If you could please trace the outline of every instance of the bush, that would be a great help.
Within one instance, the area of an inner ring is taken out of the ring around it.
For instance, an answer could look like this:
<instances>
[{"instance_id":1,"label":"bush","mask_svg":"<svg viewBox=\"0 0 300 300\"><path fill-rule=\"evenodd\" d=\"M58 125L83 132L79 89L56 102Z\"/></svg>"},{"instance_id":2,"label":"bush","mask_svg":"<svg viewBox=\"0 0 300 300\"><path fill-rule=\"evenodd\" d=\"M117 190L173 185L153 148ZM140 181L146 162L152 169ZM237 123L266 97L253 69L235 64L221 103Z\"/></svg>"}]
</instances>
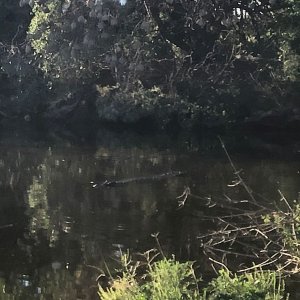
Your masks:
<instances>
[{"instance_id":1,"label":"bush","mask_svg":"<svg viewBox=\"0 0 300 300\"><path fill-rule=\"evenodd\" d=\"M155 86L150 89L146 89L139 85L130 91L117 87L96 87L99 93L96 102L98 116L100 121L105 122L122 122L120 123L130 124L145 120L151 120L153 124L160 128L165 128L170 124L175 122L178 125L185 128L189 128L195 125L201 117L205 116L205 108L201 107L196 103L192 103L175 95L170 95L163 93L159 87ZM223 116L215 116L220 119L225 117Z\"/></svg>"},{"instance_id":2,"label":"bush","mask_svg":"<svg viewBox=\"0 0 300 300\"><path fill-rule=\"evenodd\" d=\"M224 300L228 299L235 300L272 300L286 299L284 296L284 283L282 279L276 279L276 272L257 270L252 273L245 274L237 276L238 275L231 276L229 271L221 270L218 277L212 280L204 291L203 299L212 300Z\"/></svg>"},{"instance_id":3,"label":"bush","mask_svg":"<svg viewBox=\"0 0 300 300\"><path fill-rule=\"evenodd\" d=\"M255 270L253 273L248 273L240 275L233 275L227 270L221 270L218 277L214 279L201 291L199 291L198 284L201 280L196 278L191 262L180 263L173 258L171 259L164 258L155 262L148 260L146 271L143 271L143 276L137 277L137 269L141 267L140 263L133 265L126 255L122 257L123 266L122 276L113 280L111 286L107 289L99 286L99 295L101 300L144 300L148 299L159 300L178 300L182 299L199 300L224 300L228 299L235 300L271 300L288 299L284 295L284 283L283 279L277 277L276 272L270 271Z\"/></svg>"},{"instance_id":4,"label":"bush","mask_svg":"<svg viewBox=\"0 0 300 300\"><path fill-rule=\"evenodd\" d=\"M124 268L122 276L114 280L110 288L106 290L100 286L99 291L100 299L107 300L140 300L153 299L157 300L186 299L199 299L200 296L197 287L197 280L195 276L194 271L190 262L180 263L172 259L165 259L152 263L148 262L147 266L147 270L142 277L146 279L146 283L140 283L143 279L137 280L136 270L137 271L138 264L131 266L127 256L123 256L123 268Z\"/></svg>"}]
</instances>

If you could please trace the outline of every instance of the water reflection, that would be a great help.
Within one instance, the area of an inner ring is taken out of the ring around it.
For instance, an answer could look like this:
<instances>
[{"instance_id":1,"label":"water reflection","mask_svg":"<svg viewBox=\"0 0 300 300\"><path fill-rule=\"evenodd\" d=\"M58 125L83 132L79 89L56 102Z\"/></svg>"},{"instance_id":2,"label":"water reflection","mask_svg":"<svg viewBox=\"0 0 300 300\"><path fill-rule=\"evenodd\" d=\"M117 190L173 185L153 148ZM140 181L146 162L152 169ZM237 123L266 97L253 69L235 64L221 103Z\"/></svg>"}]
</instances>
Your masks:
<instances>
[{"instance_id":1,"label":"water reflection","mask_svg":"<svg viewBox=\"0 0 300 300\"><path fill-rule=\"evenodd\" d=\"M71 146L70 143L36 142L32 145L23 143L2 141L0 151L0 299L96 299L96 279L100 268L104 269L104 260L109 263L120 257L121 253L129 249L133 251L143 251L155 245L150 233L160 232L160 240L166 253L175 253L179 258L192 259L200 255L199 242L196 237L208 229L207 215L216 211L204 207L209 198L216 202L225 192L233 199L238 196L234 190L230 190L227 185L233 178L232 170L220 148L216 138L205 138L198 140L193 138L172 140L161 136L150 139L128 135L124 137L103 131L94 147ZM231 151L237 164L243 171L251 187L269 201L278 198L276 190L280 189L289 199L296 199L299 189L299 158L294 145L276 148L276 158L263 154L267 147L259 147L256 142L255 147L261 153L240 149ZM187 176L170 178L166 180L140 183L136 182L121 186L92 188L90 181L98 182L164 173L173 170L187 171ZM183 209L178 210L177 198L187 186L203 198L189 200ZM245 141L239 141L238 145L246 145Z\"/></svg>"}]
</instances>

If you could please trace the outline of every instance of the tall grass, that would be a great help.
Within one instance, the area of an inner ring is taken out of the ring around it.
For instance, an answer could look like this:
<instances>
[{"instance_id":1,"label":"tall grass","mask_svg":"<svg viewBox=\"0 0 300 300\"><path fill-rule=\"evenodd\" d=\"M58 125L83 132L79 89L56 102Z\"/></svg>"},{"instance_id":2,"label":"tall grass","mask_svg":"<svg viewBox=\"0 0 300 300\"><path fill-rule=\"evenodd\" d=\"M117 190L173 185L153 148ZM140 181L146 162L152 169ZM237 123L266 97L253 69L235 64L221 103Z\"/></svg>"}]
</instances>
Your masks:
<instances>
[{"instance_id":1,"label":"tall grass","mask_svg":"<svg viewBox=\"0 0 300 300\"><path fill-rule=\"evenodd\" d=\"M206 300L225 300L229 299L234 300L273 300L288 299L288 296L284 296L284 287L285 289L284 281L279 277L278 279L276 272L270 271L255 270L254 272L240 275L233 275L227 270L222 269L219 273L219 276L211 281L206 288L205 288L201 299Z\"/></svg>"},{"instance_id":2,"label":"tall grass","mask_svg":"<svg viewBox=\"0 0 300 300\"><path fill-rule=\"evenodd\" d=\"M127 255L122 258L123 266L123 275L113 279L110 287L106 289L99 285L99 297L103 300L180 300L184 299L189 300L263 300L274 300L289 299L284 294L284 282L282 278L278 278L275 272L269 271L255 270L254 272L240 275L233 275L229 271L224 269L220 271L218 277L209 282L207 286L201 290L198 288L200 280L196 278L194 270L191 262L180 263L173 258L171 259L164 258L154 262L148 261L145 268L140 262L133 264ZM137 276L139 267L143 269L143 273Z\"/></svg>"}]
</instances>

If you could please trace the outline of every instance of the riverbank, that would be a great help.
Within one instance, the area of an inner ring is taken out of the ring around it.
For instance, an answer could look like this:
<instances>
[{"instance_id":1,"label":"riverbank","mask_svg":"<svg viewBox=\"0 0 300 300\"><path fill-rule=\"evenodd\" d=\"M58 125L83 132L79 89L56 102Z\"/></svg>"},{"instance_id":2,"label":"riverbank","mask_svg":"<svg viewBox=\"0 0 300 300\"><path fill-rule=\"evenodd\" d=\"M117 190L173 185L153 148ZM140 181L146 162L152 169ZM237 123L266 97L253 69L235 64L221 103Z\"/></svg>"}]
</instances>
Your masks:
<instances>
[{"instance_id":1,"label":"riverbank","mask_svg":"<svg viewBox=\"0 0 300 300\"><path fill-rule=\"evenodd\" d=\"M243 119L229 121L222 117L201 118L201 115L192 120L188 118L184 119L180 117L180 114L162 112L156 114L156 109L146 114L139 115L139 110L135 111L135 107L129 107L121 111L115 112L116 116L112 118L103 115L99 116L96 110L95 103L88 103L84 100L75 102L71 102L67 104L62 103L56 107L51 105L42 112L36 113L32 113L26 109L26 112L20 112L16 114L13 112L1 111L0 127L4 130L14 127L20 127L25 126L35 129L40 129L51 130L51 128L85 133L94 132L102 128L106 128L114 130L130 130L138 132L149 132L155 134L159 132L165 132L176 135L182 131L189 132L216 131L214 132L234 131L257 132L258 136L263 133L282 132L290 133L297 132L300 128L300 110L289 108L257 112L250 116ZM130 112L126 117L127 110L128 108L135 115L135 119L130 117ZM114 110L109 103L108 107L103 107L101 111L110 110ZM164 113L164 118L160 115Z\"/></svg>"}]
</instances>

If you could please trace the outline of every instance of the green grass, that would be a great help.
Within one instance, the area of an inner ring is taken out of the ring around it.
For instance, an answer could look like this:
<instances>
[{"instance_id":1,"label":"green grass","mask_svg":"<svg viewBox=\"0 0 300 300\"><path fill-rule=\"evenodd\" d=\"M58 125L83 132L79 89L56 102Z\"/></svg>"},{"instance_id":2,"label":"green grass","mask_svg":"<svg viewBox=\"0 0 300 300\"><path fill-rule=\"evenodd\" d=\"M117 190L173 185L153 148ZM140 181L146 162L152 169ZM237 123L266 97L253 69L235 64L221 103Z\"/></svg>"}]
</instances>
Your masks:
<instances>
[{"instance_id":1,"label":"green grass","mask_svg":"<svg viewBox=\"0 0 300 300\"><path fill-rule=\"evenodd\" d=\"M192 300L261 300L273 300L288 299L284 294L284 282L282 278L278 278L276 272L270 271L255 270L255 272L238 275L233 275L227 270L221 270L218 276L214 279L203 289L199 291L198 284L201 280L196 278L193 267L191 262L180 263L173 258L171 259L164 258L158 261L153 262L149 259L146 264L146 268L140 262L133 265L127 256L123 256L123 272L121 276L112 280L111 286L106 289L99 287L99 297L103 300L179 300L183 299ZM142 275L137 276L137 269L143 269Z\"/></svg>"},{"instance_id":2,"label":"green grass","mask_svg":"<svg viewBox=\"0 0 300 300\"><path fill-rule=\"evenodd\" d=\"M212 280L204 290L203 295L200 299L211 300L229 300L227 299L236 300L271 300L288 299L284 295L284 282L281 278L277 278L276 273L272 271L268 271L256 270L251 273L246 273L238 276L236 275L231 275L229 271L225 270L221 270L218 277Z\"/></svg>"}]
</instances>

